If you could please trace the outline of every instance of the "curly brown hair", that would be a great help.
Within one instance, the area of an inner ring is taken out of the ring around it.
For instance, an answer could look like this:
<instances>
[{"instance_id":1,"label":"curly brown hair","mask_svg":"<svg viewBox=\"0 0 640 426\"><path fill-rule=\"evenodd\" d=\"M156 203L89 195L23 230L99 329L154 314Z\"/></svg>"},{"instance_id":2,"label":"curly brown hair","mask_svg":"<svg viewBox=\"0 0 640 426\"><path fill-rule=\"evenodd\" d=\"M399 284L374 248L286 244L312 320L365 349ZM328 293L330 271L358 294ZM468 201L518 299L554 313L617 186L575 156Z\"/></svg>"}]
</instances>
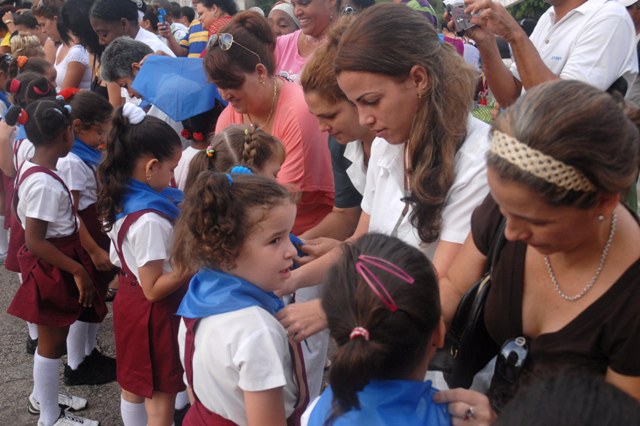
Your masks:
<instances>
[{"instance_id":1,"label":"curly brown hair","mask_svg":"<svg viewBox=\"0 0 640 426\"><path fill-rule=\"evenodd\" d=\"M204 171L199 174L194 184L188 187L179 218L176 223L172 259L174 270L179 274L191 274L204 267L219 269L232 269L245 241L255 227L273 207L289 202L293 203L292 195L283 187L270 179L255 175L236 174L232 175L211 171ZM259 209L265 212L256 221L249 212Z\"/></svg>"}]
</instances>

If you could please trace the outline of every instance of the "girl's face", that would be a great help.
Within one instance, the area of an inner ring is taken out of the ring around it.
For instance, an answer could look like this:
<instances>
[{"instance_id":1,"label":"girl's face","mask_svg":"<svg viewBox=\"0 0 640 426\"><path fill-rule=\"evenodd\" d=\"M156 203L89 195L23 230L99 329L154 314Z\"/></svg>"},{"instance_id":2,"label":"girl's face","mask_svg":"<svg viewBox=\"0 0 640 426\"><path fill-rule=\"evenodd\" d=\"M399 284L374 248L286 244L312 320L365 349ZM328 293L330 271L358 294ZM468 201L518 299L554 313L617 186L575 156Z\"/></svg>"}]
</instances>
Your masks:
<instances>
[{"instance_id":1,"label":"girl's face","mask_svg":"<svg viewBox=\"0 0 640 426\"><path fill-rule=\"evenodd\" d=\"M298 19L300 23L300 28L304 34L315 37L320 37L326 30L333 19L337 19L336 5L335 0L291 0L294 7L294 14Z\"/></svg>"},{"instance_id":2,"label":"girl's face","mask_svg":"<svg viewBox=\"0 0 640 426\"><path fill-rule=\"evenodd\" d=\"M281 10L273 10L269 13L268 20L270 25L276 37L294 32L299 28L297 26L291 17L285 12Z\"/></svg>"},{"instance_id":3,"label":"girl's face","mask_svg":"<svg viewBox=\"0 0 640 426\"><path fill-rule=\"evenodd\" d=\"M36 17L36 18L40 27L40 30L42 34L49 37L55 42L60 42L60 36L57 27L57 17L53 17L53 19L48 18L40 16Z\"/></svg>"},{"instance_id":4,"label":"girl's face","mask_svg":"<svg viewBox=\"0 0 640 426\"><path fill-rule=\"evenodd\" d=\"M124 19L118 22L109 22L92 17L90 17L90 22L93 29L98 36L100 45L105 46L109 45L113 40L121 36L130 35L128 32L128 22Z\"/></svg>"},{"instance_id":5,"label":"girl's face","mask_svg":"<svg viewBox=\"0 0 640 426\"><path fill-rule=\"evenodd\" d=\"M342 100L333 103L320 93L316 91L305 92L304 96L310 112L317 118L320 130L328 133L336 139L341 144L345 144L357 140L361 140L372 139L372 133L369 127L359 125L358 120L358 112L355 106L348 101Z\"/></svg>"},{"instance_id":6,"label":"girl's face","mask_svg":"<svg viewBox=\"0 0 640 426\"><path fill-rule=\"evenodd\" d=\"M176 149L171 158L161 161L157 159L151 159L146 165L147 183L150 187L157 191L161 191L168 187L174 177L174 170L177 166L180 160L182 153L181 149Z\"/></svg>"},{"instance_id":7,"label":"girl's face","mask_svg":"<svg viewBox=\"0 0 640 426\"><path fill-rule=\"evenodd\" d=\"M77 119L74 122L75 136L83 142L91 147L96 148L105 143L111 127L111 120L107 120L102 123L97 123L92 125L87 129L83 127L81 121Z\"/></svg>"},{"instance_id":8,"label":"girl's face","mask_svg":"<svg viewBox=\"0 0 640 426\"><path fill-rule=\"evenodd\" d=\"M267 178L276 180L282 164L284 161L284 157L280 155L274 155L263 165L262 170L258 170L256 174Z\"/></svg>"},{"instance_id":9,"label":"girl's face","mask_svg":"<svg viewBox=\"0 0 640 426\"><path fill-rule=\"evenodd\" d=\"M358 112L360 125L369 127L375 132L376 136L383 138L390 144L402 144L408 140L414 117L417 111L419 103L418 93L420 89L412 78L406 78L400 82L395 78L382 74L377 74L366 72L344 71L337 76L338 84L349 100L355 104Z\"/></svg>"},{"instance_id":10,"label":"girl's face","mask_svg":"<svg viewBox=\"0 0 640 426\"><path fill-rule=\"evenodd\" d=\"M275 291L281 288L290 275L290 271L293 264L293 257L296 253L296 249L291 242L289 236L293 226L296 214L296 206L286 199L281 204L273 207L265 214L264 210L257 208L250 212L250 219L257 221L243 245L234 267L228 272L246 280L266 291Z\"/></svg>"}]
</instances>

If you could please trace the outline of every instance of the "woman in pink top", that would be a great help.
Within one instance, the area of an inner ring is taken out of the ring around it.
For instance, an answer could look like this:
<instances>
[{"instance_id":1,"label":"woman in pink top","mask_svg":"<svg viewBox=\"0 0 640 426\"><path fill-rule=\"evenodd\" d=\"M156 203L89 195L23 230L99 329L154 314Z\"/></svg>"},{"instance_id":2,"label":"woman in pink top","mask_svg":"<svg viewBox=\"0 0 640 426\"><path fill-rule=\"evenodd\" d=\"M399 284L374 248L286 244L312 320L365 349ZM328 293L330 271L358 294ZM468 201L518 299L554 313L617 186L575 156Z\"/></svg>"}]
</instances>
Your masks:
<instances>
[{"instance_id":1,"label":"woman in pink top","mask_svg":"<svg viewBox=\"0 0 640 426\"><path fill-rule=\"evenodd\" d=\"M232 124L253 124L283 141L286 152L286 159L278 175L278 181L300 194L297 216L293 232L299 234L316 225L332 210L334 193L330 154L327 135L319 131L315 118L309 113L300 86L286 81L274 75L275 61L273 52L275 41L271 28L265 19L251 12L242 12L235 16L225 29L226 33L218 35L212 42L204 61L205 68L211 80L217 85L221 95L229 104L217 121L216 134Z\"/></svg>"},{"instance_id":2,"label":"woman in pink top","mask_svg":"<svg viewBox=\"0 0 640 426\"><path fill-rule=\"evenodd\" d=\"M306 61L324 41L325 35L331 26L339 16L340 0L292 0L295 15L300 23L300 30L278 37L275 50L276 62L276 74L284 76L294 81L299 81L302 70Z\"/></svg>"}]
</instances>

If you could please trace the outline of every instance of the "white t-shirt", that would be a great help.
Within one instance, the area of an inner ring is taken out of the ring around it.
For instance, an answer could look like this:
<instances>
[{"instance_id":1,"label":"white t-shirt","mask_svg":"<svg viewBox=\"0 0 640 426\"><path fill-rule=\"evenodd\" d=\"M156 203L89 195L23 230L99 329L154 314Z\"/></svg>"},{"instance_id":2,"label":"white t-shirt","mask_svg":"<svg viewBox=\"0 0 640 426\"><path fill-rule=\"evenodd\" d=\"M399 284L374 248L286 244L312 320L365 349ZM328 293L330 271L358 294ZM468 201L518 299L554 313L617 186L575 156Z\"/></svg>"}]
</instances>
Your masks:
<instances>
[{"instance_id":1,"label":"white t-shirt","mask_svg":"<svg viewBox=\"0 0 640 426\"><path fill-rule=\"evenodd\" d=\"M241 426L247 423L243 391L261 391L283 387L286 418L292 413L297 397L297 388L286 333L281 324L265 310L256 306L207 317L200 320L195 337L195 349L193 359L193 388L199 399L206 408ZM181 320L178 336L181 360L184 365L186 327Z\"/></svg>"},{"instance_id":2,"label":"white t-shirt","mask_svg":"<svg viewBox=\"0 0 640 426\"><path fill-rule=\"evenodd\" d=\"M92 168L83 161L75 154L70 152L64 157L59 159L57 165L58 173L66 183L70 191L79 191L78 210L83 210L93 204L97 201L97 185L95 173Z\"/></svg>"},{"instance_id":3,"label":"white t-shirt","mask_svg":"<svg viewBox=\"0 0 640 426\"><path fill-rule=\"evenodd\" d=\"M156 35L140 27L138 32L134 40L142 42L148 45L154 52L161 51L165 52L169 57L175 57L175 55L168 46L161 41Z\"/></svg>"},{"instance_id":4,"label":"white t-shirt","mask_svg":"<svg viewBox=\"0 0 640 426\"><path fill-rule=\"evenodd\" d=\"M177 185L180 190L184 191L187 177L189 172L189 166L192 160L197 153L201 152L201 150L189 146L183 150L181 159L178 164L174 171L174 175Z\"/></svg>"},{"instance_id":5,"label":"white t-shirt","mask_svg":"<svg viewBox=\"0 0 640 426\"><path fill-rule=\"evenodd\" d=\"M635 30L629 14L621 4L612 0L588 0L578 7L568 12L560 21L555 22L555 10L551 6L539 20L530 38L547 67L562 79L583 81L603 90L608 89L620 76L624 76L631 86L638 71L638 66L635 39ZM520 81L517 64L514 63L511 68L513 75Z\"/></svg>"},{"instance_id":6,"label":"white t-shirt","mask_svg":"<svg viewBox=\"0 0 640 426\"><path fill-rule=\"evenodd\" d=\"M438 242L440 240L462 244L469 233L471 213L482 201L488 193L489 189L486 177L486 153L490 146L489 125L469 116L467 127L467 138L455 156L455 179L449 191L442 215L442 226L439 240L431 244L424 244L420 239L417 231L410 222L411 208L399 224L397 237L409 244L422 250L429 259L433 259ZM406 204L400 200L404 197L404 144L392 145L377 137L373 142L367 175L366 185L361 206L364 212L370 215L369 231L391 234Z\"/></svg>"},{"instance_id":7,"label":"white t-shirt","mask_svg":"<svg viewBox=\"0 0 640 426\"><path fill-rule=\"evenodd\" d=\"M38 172L29 176L20 184L18 192L19 199L17 207L17 214L24 228L27 217L42 220L48 222L45 238L56 238L72 235L77 229L77 224L69 194L60 182L53 177L45 173ZM20 177L29 169L37 165L27 160L21 170Z\"/></svg>"},{"instance_id":8,"label":"white t-shirt","mask_svg":"<svg viewBox=\"0 0 640 426\"><path fill-rule=\"evenodd\" d=\"M14 165L17 171L22 164L31 159L35 153L35 148L33 144L26 138L21 141L14 141L14 145L19 143L20 144L18 148L14 157Z\"/></svg>"},{"instance_id":9,"label":"white t-shirt","mask_svg":"<svg viewBox=\"0 0 640 426\"><path fill-rule=\"evenodd\" d=\"M152 261L163 260L163 272L171 272L171 267L168 261L172 245L173 229L171 222L156 213L150 212L143 215L131 225L122 243L122 251L127 265L140 283L138 269ZM114 247L117 242L118 232L126 216L116 222L108 234L112 242L110 249L110 260L115 266L122 267L121 262Z\"/></svg>"},{"instance_id":10,"label":"white t-shirt","mask_svg":"<svg viewBox=\"0 0 640 426\"><path fill-rule=\"evenodd\" d=\"M81 81L78 87L81 89L90 89L91 85L91 70L89 64L89 54L85 47L79 45L75 45L70 47L65 57L59 63L53 64L57 72L56 83L58 90L61 88L66 75L67 67L70 62L77 62L85 66L85 71ZM56 55L56 60L63 46L62 44L61 44L58 48Z\"/></svg>"},{"instance_id":11,"label":"white t-shirt","mask_svg":"<svg viewBox=\"0 0 640 426\"><path fill-rule=\"evenodd\" d=\"M344 151L343 156L353 163L347 168L346 172L351 182L355 188L360 194L364 193L366 183L367 167L364 162L364 152L361 141L357 140L347 144Z\"/></svg>"}]
</instances>

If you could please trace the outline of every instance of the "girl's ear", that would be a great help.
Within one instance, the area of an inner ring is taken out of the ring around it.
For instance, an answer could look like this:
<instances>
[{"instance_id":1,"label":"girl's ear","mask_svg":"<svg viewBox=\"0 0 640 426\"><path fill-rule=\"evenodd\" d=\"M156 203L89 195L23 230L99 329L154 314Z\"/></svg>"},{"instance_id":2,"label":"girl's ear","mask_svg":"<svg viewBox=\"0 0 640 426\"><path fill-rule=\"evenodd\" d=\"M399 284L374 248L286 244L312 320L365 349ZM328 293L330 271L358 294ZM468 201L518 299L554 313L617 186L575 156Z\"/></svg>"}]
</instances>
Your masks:
<instances>
[{"instance_id":1,"label":"girl's ear","mask_svg":"<svg viewBox=\"0 0 640 426\"><path fill-rule=\"evenodd\" d=\"M150 158L145 165L145 176L147 181L149 181L153 175L153 174L159 163L159 160L156 158Z\"/></svg>"},{"instance_id":2,"label":"girl's ear","mask_svg":"<svg viewBox=\"0 0 640 426\"><path fill-rule=\"evenodd\" d=\"M84 125L81 120L76 118L72 121L71 126L72 129L74 134L79 135L84 129Z\"/></svg>"}]
</instances>

